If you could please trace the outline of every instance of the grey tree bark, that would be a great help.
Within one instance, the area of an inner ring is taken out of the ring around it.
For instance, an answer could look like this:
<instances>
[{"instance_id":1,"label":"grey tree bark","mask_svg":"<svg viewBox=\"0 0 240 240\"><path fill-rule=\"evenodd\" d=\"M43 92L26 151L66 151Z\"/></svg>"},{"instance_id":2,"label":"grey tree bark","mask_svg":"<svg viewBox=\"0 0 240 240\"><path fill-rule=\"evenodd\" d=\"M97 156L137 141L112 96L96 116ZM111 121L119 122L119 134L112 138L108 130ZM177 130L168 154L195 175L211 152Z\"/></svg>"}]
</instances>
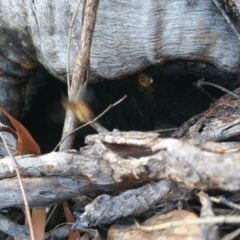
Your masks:
<instances>
[{"instance_id":1,"label":"grey tree bark","mask_svg":"<svg viewBox=\"0 0 240 240\"><path fill-rule=\"evenodd\" d=\"M223 17L212 1L192 1L192 5L188 0L154 1L129 1L125 0L121 1L116 0L112 1L102 0L100 2L91 52L91 79L98 77L109 79L114 79L138 72L151 65L163 64L170 60L179 59L202 61L211 63L223 71L239 73L240 43ZM67 38L70 21L77 4L76 1L51 1L43 0L19 2L15 0L11 2L0 0L0 27L1 33L0 44L2 57L8 59L14 64L18 63L27 68L34 67L36 62L42 65L57 78L66 81ZM71 55L71 74L72 72L79 47L78 44L81 30L81 5L73 29ZM3 61L0 65L1 71L11 73L12 71L3 66Z\"/></svg>"}]
</instances>

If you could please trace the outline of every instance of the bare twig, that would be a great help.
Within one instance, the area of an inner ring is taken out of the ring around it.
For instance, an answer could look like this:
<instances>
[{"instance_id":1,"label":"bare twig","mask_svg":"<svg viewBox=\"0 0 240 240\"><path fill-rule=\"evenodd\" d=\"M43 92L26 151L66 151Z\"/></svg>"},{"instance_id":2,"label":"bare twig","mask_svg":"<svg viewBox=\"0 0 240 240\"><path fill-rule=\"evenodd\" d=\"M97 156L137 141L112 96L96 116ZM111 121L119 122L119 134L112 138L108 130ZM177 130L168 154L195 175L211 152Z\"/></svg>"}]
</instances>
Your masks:
<instances>
[{"instance_id":1,"label":"bare twig","mask_svg":"<svg viewBox=\"0 0 240 240\"><path fill-rule=\"evenodd\" d=\"M194 82L193 85L194 86L196 87L205 95L212 101L216 101L217 99L207 91L200 85Z\"/></svg>"},{"instance_id":2,"label":"bare twig","mask_svg":"<svg viewBox=\"0 0 240 240\"><path fill-rule=\"evenodd\" d=\"M206 82L204 78L202 78L198 80L196 84L196 85L201 87L201 85L205 85L210 86L217 88L222 91L236 98L236 99L240 99L240 96L231 91L230 91L227 89L223 87L213 83L207 82Z\"/></svg>"},{"instance_id":3,"label":"bare twig","mask_svg":"<svg viewBox=\"0 0 240 240\"><path fill-rule=\"evenodd\" d=\"M84 18L81 32L80 43L80 47L74 69L72 81L71 88L69 92L69 100L84 100L88 83L88 75L90 59L90 51L92 40L93 32L95 24L96 15L98 4L98 0L87 0L84 13ZM60 150L66 150L72 147L75 135L71 135L70 137L66 139L65 136L74 129L77 125L77 120L72 114L69 110L67 110L65 119L63 132L62 139L65 138L65 140L61 143Z\"/></svg>"},{"instance_id":4,"label":"bare twig","mask_svg":"<svg viewBox=\"0 0 240 240\"><path fill-rule=\"evenodd\" d=\"M67 76L68 95L69 97L71 84L70 81L70 53L71 39L72 31L74 23L76 16L77 13L82 0L79 0L78 4L75 10L71 20L69 31L68 37L68 41L67 58L67 64L66 68Z\"/></svg>"},{"instance_id":5,"label":"bare twig","mask_svg":"<svg viewBox=\"0 0 240 240\"><path fill-rule=\"evenodd\" d=\"M0 214L0 230L10 236L14 237L18 236L21 239L28 239L29 235L29 228L25 226L19 224L13 221L12 221L5 217ZM49 232L45 234L44 239L50 239L51 236L53 236L57 239L64 239L68 237L69 236L69 232L67 224L69 224L67 223L63 223L65 224L60 224L65 226L60 227L60 225L56 226L56 227ZM68 223L70 224L72 224L72 223Z\"/></svg>"},{"instance_id":6,"label":"bare twig","mask_svg":"<svg viewBox=\"0 0 240 240\"><path fill-rule=\"evenodd\" d=\"M17 236L21 239L28 239L30 234L29 227L22 225L19 224L15 222L0 214L0 231L3 232L8 235L12 237L16 237Z\"/></svg>"},{"instance_id":7,"label":"bare twig","mask_svg":"<svg viewBox=\"0 0 240 240\"><path fill-rule=\"evenodd\" d=\"M148 132L155 132L159 133L163 132L174 131L178 129L178 128L175 127L173 128L159 129L153 130Z\"/></svg>"},{"instance_id":8,"label":"bare twig","mask_svg":"<svg viewBox=\"0 0 240 240\"><path fill-rule=\"evenodd\" d=\"M225 197L222 196L218 198L214 197L210 197L210 200L213 202L223 204L233 209L235 209L240 210L240 205L238 204L236 204L232 202L225 198Z\"/></svg>"},{"instance_id":9,"label":"bare twig","mask_svg":"<svg viewBox=\"0 0 240 240\"><path fill-rule=\"evenodd\" d=\"M53 150L54 151L58 150L57 149L64 140L70 135L82 128L95 122L106 113L113 107L114 107L120 103L126 98L127 98L127 95L124 95L122 98L113 104L109 105L107 109L106 109L100 114L95 118L92 120L83 125L82 125L79 127L70 132L70 133L63 138L61 140Z\"/></svg>"},{"instance_id":10,"label":"bare twig","mask_svg":"<svg viewBox=\"0 0 240 240\"><path fill-rule=\"evenodd\" d=\"M239 237L240 232L240 228L238 228L238 229L226 235L222 238L220 239L223 240L230 240L235 239L238 235Z\"/></svg>"},{"instance_id":11,"label":"bare twig","mask_svg":"<svg viewBox=\"0 0 240 240\"><path fill-rule=\"evenodd\" d=\"M233 32L236 36L237 37L239 42L240 42L240 36L237 30L233 24L232 23L230 19L224 10L218 2L217 0L212 0L215 5L223 16L226 21L229 25Z\"/></svg>"},{"instance_id":12,"label":"bare twig","mask_svg":"<svg viewBox=\"0 0 240 240\"><path fill-rule=\"evenodd\" d=\"M145 226L141 225L135 220L136 227L141 230L149 232L159 230L165 229L173 227L185 226L187 225L206 224L221 224L225 223L232 224L240 223L240 216L218 216L214 217L210 217L195 219L187 220L171 221L157 225L153 226Z\"/></svg>"},{"instance_id":13,"label":"bare twig","mask_svg":"<svg viewBox=\"0 0 240 240\"><path fill-rule=\"evenodd\" d=\"M5 147L8 153L14 164L14 166L17 176L19 183L19 184L22 194L24 202L26 214L28 220L30 231L30 235L32 240L35 240L33 229L33 227L31 217L30 210L28 202L26 195L26 194L22 181L19 169L16 161L11 153L9 148L2 133L0 131L0 135L3 141Z\"/></svg>"},{"instance_id":14,"label":"bare twig","mask_svg":"<svg viewBox=\"0 0 240 240\"><path fill-rule=\"evenodd\" d=\"M51 211L51 212L48 217L46 221L45 226L47 226L47 224L48 224L50 220L53 215L53 214L57 208L58 205L55 205Z\"/></svg>"}]
</instances>

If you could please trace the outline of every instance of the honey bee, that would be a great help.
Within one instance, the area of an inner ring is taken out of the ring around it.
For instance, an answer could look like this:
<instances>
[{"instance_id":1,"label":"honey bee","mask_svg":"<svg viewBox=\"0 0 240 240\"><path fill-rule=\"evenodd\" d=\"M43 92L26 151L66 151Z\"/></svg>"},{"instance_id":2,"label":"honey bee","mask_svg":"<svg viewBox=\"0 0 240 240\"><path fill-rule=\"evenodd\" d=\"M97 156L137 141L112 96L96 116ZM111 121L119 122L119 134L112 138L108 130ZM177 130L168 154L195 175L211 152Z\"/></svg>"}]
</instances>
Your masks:
<instances>
[{"instance_id":1,"label":"honey bee","mask_svg":"<svg viewBox=\"0 0 240 240\"><path fill-rule=\"evenodd\" d=\"M69 101L65 99L62 102L63 105L66 110L70 110L74 116L78 118L80 123L85 123L91 121L94 117L94 116L91 110L87 104L83 101Z\"/></svg>"}]
</instances>

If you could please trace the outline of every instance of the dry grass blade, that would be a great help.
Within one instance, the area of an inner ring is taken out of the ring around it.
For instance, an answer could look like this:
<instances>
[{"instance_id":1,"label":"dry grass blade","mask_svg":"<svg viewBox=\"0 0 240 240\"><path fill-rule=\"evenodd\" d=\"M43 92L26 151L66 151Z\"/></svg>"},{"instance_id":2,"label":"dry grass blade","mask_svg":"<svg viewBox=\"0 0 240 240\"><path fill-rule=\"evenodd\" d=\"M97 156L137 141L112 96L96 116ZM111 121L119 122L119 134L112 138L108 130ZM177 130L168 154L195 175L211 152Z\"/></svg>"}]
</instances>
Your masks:
<instances>
[{"instance_id":1,"label":"dry grass blade","mask_svg":"<svg viewBox=\"0 0 240 240\"><path fill-rule=\"evenodd\" d=\"M9 148L2 133L0 131L0 135L3 141L5 147L14 164L14 167L18 178L19 184L22 194L25 206L26 213L29 225L31 238L33 240L35 240L33 229L31 218L30 210L26 195L26 192L25 192L19 170L16 162L12 154L11 153Z\"/></svg>"}]
</instances>

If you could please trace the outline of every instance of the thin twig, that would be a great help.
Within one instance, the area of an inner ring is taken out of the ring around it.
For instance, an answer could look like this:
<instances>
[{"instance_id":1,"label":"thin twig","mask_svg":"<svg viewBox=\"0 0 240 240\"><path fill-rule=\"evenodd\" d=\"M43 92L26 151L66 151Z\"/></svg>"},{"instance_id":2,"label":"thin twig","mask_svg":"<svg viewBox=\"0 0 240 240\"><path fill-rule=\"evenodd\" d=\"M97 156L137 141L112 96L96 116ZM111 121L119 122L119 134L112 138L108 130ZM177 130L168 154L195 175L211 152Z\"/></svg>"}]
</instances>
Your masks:
<instances>
[{"instance_id":1,"label":"thin twig","mask_svg":"<svg viewBox=\"0 0 240 240\"><path fill-rule=\"evenodd\" d=\"M223 204L233 209L235 209L240 210L240 205L238 204L236 204L232 202L225 198L225 197L222 196L218 198L214 197L210 197L210 200L213 202Z\"/></svg>"},{"instance_id":2,"label":"thin twig","mask_svg":"<svg viewBox=\"0 0 240 240\"><path fill-rule=\"evenodd\" d=\"M163 132L174 131L178 129L178 128L175 127L173 128L159 129L148 131L151 132L158 132L156 133L161 132L159 133Z\"/></svg>"},{"instance_id":3,"label":"thin twig","mask_svg":"<svg viewBox=\"0 0 240 240\"><path fill-rule=\"evenodd\" d=\"M14 166L17 176L19 183L19 184L22 194L24 202L25 208L26 213L29 225L30 231L30 235L32 240L35 240L33 229L33 227L31 217L30 210L28 202L26 195L25 188L24 190L23 184L20 173L17 163L15 159L11 153L9 148L2 133L0 131L0 135L3 141L5 147L9 155L13 162Z\"/></svg>"},{"instance_id":4,"label":"thin twig","mask_svg":"<svg viewBox=\"0 0 240 240\"><path fill-rule=\"evenodd\" d=\"M218 0L212 0L213 2L216 6L220 12L223 16L225 20L226 20L233 32L237 37L239 42L240 42L240 36L237 30L233 24L232 23L230 19L224 10L221 6L217 1Z\"/></svg>"},{"instance_id":5,"label":"thin twig","mask_svg":"<svg viewBox=\"0 0 240 240\"><path fill-rule=\"evenodd\" d=\"M204 78L202 78L198 80L196 84L197 85L199 86L204 85L211 86L217 88L222 91L236 98L236 99L240 99L240 96L229 90L223 87L213 83L207 82L206 82Z\"/></svg>"},{"instance_id":6,"label":"thin twig","mask_svg":"<svg viewBox=\"0 0 240 240\"><path fill-rule=\"evenodd\" d=\"M46 227L51 218L53 214L57 208L58 205L55 205L51 211L51 212L46 221L45 225Z\"/></svg>"},{"instance_id":7,"label":"thin twig","mask_svg":"<svg viewBox=\"0 0 240 240\"><path fill-rule=\"evenodd\" d=\"M86 0L84 11L84 20L83 20L81 32L79 44L79 49L77 57L74 68L71 85L71 88L69 92L69 100L84 100L88 84L87 85L88 79L88 74L90 63L90 56L92 40L99 0ZM78 122L76 118L72 114L69 109L67 110L65 118L63 130L62 137L63 138L76 127ZM60 150L67 150L72 148L73 143L75 135L73 134L62 142L60 146Z\"/></svg>"},{"instance_id":8,"label":"thin twig","mask_svg":"<svg viewBox=\"0 0 240 240\"><path fill-rule=\"evenodd\" d=\"M230 240L235 239L238 235L239 237L240 232L240 228L239 228L234 231L226 235L222 238L220 239L223 240Z\"/></svg>"},{"instance_id":9,"label":"thin twig","mask_svg":"<svg viewBox=\"0 0 240 240\"><path fill-rule=\"evenodd\" d=\"M198 85L198 84L194 82L193 85L194 86L196 87L204 94L212 101L216 101L218 99L216 98L207 91L200 85Z\"/></svg>"},{"instance_id":10,"label":"thin twig","mask_svg":"<svg viewBox=\"0 0 240 240\"><path fill-rule=\"evenodd\" d=\"M222 223L235 224L240 223L240 216L231 216L227 215L229 216L223 216L209 217L196 219L188 220L171 221L163 223L158 225L152 226L144 226L139 224L136 220L137 219L134 220L137 228L142 230L145 231L150 232L158 230L161 230L173 227L177 227L181 226L192 225L201 224L199 225L206 224L224 224Z\"/></svg>"},{"instance_id":11,"label":"thin twig","mask_svg":"<svg viewBox=\"0 0 240 240\"><path fill-rule=\"evenodd\" d=\"M68 41L67 58L67 64L66 68L67 76L68 95L69 96L71 84L70 81L70 53L71 41L71 37L74 23L76 16L77 13L82 0L79 0L78 4L75 10L71 20L69 31L68 37Z\"/></svg>"},{"instance_id":12,"label":"thin twig","mask_svg":"<svg viewBox=\"0 0 240 240\"><path fill-rule=\"evenodd\" d=\"M113 104L109 105L107 109L106 109L100 114L95 118L92 120L83 125L82 125L79 127L75 129L68 134L63 138L61 140L53 150L54 151L58 150L57 149L60 145L68 136L82 128L95 122L106 113L113 107L114 107L120 103L126 98L127 98L127 95L124 95L122 98Z\"/></svg>"}]
</instances>

